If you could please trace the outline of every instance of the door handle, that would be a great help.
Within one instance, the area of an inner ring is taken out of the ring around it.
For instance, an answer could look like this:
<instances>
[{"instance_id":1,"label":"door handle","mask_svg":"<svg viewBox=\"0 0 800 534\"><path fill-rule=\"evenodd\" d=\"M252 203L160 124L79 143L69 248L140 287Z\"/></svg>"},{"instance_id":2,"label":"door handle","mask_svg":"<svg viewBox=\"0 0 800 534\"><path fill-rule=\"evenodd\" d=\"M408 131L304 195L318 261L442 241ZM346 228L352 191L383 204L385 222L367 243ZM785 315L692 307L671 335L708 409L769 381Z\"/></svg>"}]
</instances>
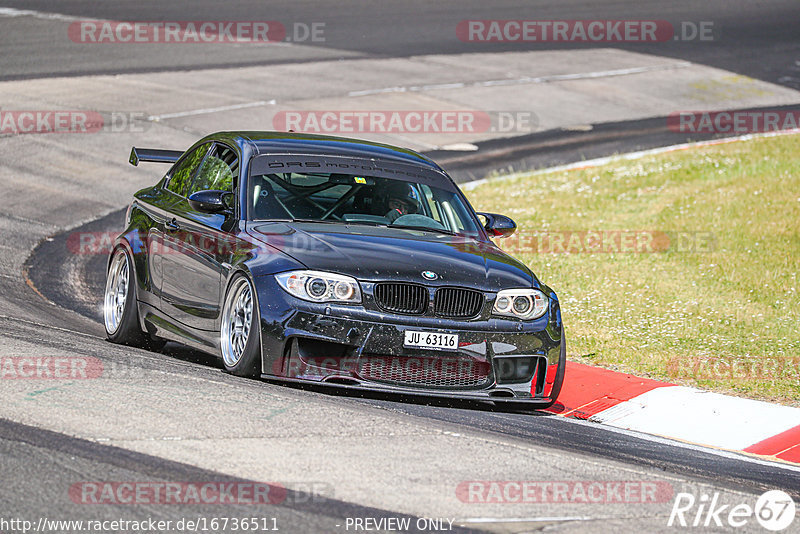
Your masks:
<instances>
[{"instance_id":1,"label":"door handle","mask_svg":"<svg viewBox=\"0 0 800 534\"><path fill-rule=\"evenodd\" d=\"M174 232L180 230L180 226L175 218L173 218L165 223L165 227L167 231L172 232Z\"/></svg>"}]
</instances>

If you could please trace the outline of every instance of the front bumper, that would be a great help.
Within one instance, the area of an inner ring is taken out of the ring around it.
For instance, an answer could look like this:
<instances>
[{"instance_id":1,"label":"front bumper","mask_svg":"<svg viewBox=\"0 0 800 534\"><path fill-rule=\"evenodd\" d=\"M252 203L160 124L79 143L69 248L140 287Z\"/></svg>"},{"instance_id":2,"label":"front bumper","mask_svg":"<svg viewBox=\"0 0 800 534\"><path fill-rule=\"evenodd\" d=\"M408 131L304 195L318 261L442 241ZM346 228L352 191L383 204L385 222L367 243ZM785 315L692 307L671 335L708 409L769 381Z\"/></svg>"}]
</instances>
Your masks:
<instances>
[{"instance_id":1,"label":"front bumper","mask_svg":"<svg viewBox=\"0 0 800 534\"><path fill-rule=\"evenodd\" d=\"M376 313L359 307L310 303L289 296L265 277L257 285L261 318L262 376L268 379L307 383L320 383L341 388L439 398L454 398L530 404L535 407L547 406L556 400L563 375L565 351L558 300L553 293L550 310L542 318L529 322L495 318L466 321ZM406 329L421 332L458 334L459 348L451 351L411 348L403 346Z\"/></svg>"}]
</instances>

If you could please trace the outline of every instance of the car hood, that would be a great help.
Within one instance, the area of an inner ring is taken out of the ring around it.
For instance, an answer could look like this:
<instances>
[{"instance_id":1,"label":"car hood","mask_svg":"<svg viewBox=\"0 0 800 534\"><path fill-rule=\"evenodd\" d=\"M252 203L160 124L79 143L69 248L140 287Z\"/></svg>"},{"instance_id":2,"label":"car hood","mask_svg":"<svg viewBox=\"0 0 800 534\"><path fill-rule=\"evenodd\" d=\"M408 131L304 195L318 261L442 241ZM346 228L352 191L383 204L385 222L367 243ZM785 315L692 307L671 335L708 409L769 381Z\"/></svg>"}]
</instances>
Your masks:
<instances>
[{"instance_id":1,"label":"car hood","mask_svg":"<svg viewBox=\"0 0 800 534\"><path fill-rule=\"evenodd\" d=\"M507 288L540 287L539 281L527 267L492 244L460 236L444 235L426 231L356 225L316 223L250 222L246 231L254 238L282 252L308 268L348 275L363 281L402 280L437 285L455 285L495 291ZM423 271L436 272L437 278L433 281L423 277Z\"/></svg>"}]
</instances>

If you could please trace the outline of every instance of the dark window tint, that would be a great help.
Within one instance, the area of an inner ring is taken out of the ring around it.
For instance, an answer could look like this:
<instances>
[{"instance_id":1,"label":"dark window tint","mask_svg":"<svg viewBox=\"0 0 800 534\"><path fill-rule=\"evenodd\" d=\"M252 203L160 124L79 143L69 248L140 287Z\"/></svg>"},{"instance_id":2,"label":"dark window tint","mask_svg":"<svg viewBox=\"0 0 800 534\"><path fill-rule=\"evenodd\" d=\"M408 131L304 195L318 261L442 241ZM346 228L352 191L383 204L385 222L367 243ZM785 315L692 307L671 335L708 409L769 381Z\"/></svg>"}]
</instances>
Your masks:
<instances>
[{"instance_id":1,"label":"dark window tint","mask_svg":"<svg viewBox=\"0 0 800 534\"><path fill-rule=\"evenodd\" d=\"M180 161L172 172L167 188L171 191L181 196L186 197L191 185L194 174L201 163L209 148L210 144L204 144L197 148L186 156Z\"/></svg>"}]
</instances>

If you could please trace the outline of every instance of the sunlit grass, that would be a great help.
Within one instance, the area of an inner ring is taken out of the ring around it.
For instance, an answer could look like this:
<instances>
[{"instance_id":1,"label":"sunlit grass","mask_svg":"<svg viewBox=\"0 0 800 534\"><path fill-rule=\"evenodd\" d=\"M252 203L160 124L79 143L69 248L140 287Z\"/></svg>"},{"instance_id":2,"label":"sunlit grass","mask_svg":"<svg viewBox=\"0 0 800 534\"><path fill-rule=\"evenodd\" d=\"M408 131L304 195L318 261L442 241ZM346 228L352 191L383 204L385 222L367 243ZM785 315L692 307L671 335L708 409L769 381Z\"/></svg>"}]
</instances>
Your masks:
<instances>
[{"instance_id":1,"label":"sunlit grass","mask_svg":"<svg viewBox=\"0 0 800 534\"><path fill-rule=\"evenodd\" d=\"M678 383L791 404L800 404L800 160L800 135L790 135L685 150L588 169L521 176L486 183L467 193L476 209L507 214L518 222L521 239L497 243L529 265L542 281L558 292L566 325L570 359ZM586 253L573 246L568 253L535 252L520 246L533 231L552 232L624 230L663 232L671 239L666 250L652 253Z\"/></svg>"}]
</instances>

